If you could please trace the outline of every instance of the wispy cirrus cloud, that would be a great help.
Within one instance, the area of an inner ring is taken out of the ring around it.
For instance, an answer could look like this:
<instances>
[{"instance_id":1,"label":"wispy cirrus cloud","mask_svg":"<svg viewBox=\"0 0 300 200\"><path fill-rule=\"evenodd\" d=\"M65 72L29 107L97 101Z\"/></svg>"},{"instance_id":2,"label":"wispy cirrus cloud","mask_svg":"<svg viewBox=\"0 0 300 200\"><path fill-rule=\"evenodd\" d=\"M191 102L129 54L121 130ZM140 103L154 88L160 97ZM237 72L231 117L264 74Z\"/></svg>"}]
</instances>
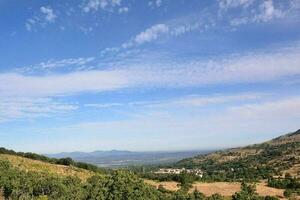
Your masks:
<instances>
[{"instance_id":1,"label":"wispy cirrus cloud","mask_svg":"<svg viewBox=\"0 0 300 200\"><path fill-rule=\"evenodd\" d=\"M150 57L151 62L147 62L147 57L133 62L112 64L112 69L101 70L97 69L66 73L46 75L27 75L12 73L4 73L0 74L0 90L2 95L30 95L46 96L67 95L85 92L98 92L118 90L126 88L173 88L198 87L212 85L239 83L259 83L295 77L300 75L300 51L298 46L285 49L276 50L266 53L256 53L244 55L232 56L225 58L218 58L205 61L195 58L187 60L169 61L162 61L159 56L156 61Z\"/></svg>"},{"instance_id":2,"label":"wispy cirrus cloud","mask_svg":"<svg viewBox=\"0 0 300 200\"><path fill-rule=\"evenodd\" d=\"M233 8L242 7L246 8L253 4L256 1L254 0L218 0L219 7L222 9L229 9Z\"/></svg>"},{"instance_id":3,"label":"wispy cirrus cloud","mask_svg":"<svg viewBox=\"0 0 300 200\"><path fill-rule=\"evenodd\" d=\"M227 16L230 24L234 26L244 25L250 23L263 23L272 21L278 19L282 19L289 16L293 13L297 12L298 9L294 1L278 1L268 0L264 1L250 0L219 0L219 5L220 11L223 16Z\"/></svg>"},{"instance_id":4,"label":"wispy cirrus cloud","mask_svg":"<svg viewBox=\"0 0 300 200\"><path fill-rule=\"evenodd\" d=\"M35 98L21 97L5 98L1 97L0 104L0 122L15 120L27 120L34 119L40 117L47 117L55 115L67 113L78 109L78 105L73 103L68 103L60 102L50 98Z\"/></svg>"},{"instance_id":5,"label":"wispy cirrus cloud","mask_svg":"<svg viewBox=\"0 0 300 200\"><path fill-rule=\"evenodd\" d=\"M64 74L60 74L44 76L28 76L17 74L12 73L4 74L0 74L0 85L1 96L34 96L43 97L63 95L67 95L85 92L100 92L120 89L121 88L128 87L129 83L126 77L126 72L119 70L112 71L90 71L76 72ZM5 83L10 83L9 85Z\"/></svg>"},{"instance_id":6,"label":"wispy cirrus cloud","mask_svg":"<svg viewBox=\"0 0 300 200\"><path fill-rule=\"evenodd\" d=\"M101 55L107 52L112 52L116 53L129 48L134 48L146 44L150 44L158 40L164 39L168 39L189 33L197 31L201 34L221 27L226 31L239 26L251 23L268 23L278 19L295 18L299 17L299 11L300 7L297 2L299 0L294 0L290 2L275 2L272 0L261 1L255 0L218 0L217 3L207 7L198 12L189 15L168 20L151 26L135 35L130 39L119 46L106 48L101 51ZM150 1L153 6L155 2Z\"/></svg>"},{"instance_id":7,"label":"wispy cirrus cloud","mask_svg":"<svg viewBox=\"0 0 300 200\"><path fill-rule=\"evenodd\" d=\"M83 6L82 7L83 11L87 13L93 11L97 11L101 9L103 10L108 9L112 9L121 5L122 0L89 0L85 1Z\"/></svg>"},{"instance_id":8,"label":"wispy cirrus cloud","mask_svg":"<svg viewBox=\"0 0 300 200\"><path fill-rule=\"evenodd\" d=\"M156 24L138 34L131 40L130 41L123 44L122 45L123 48L126 48L131 47L137 45L139 45L156 40L159 37L169 32L169 28L167 25L163 24Z\"/></svg>"},{"instance_id":9,"label":"wispy cirrus cloud","mask_svg":"<svg viewBox=\"0 0 300 200\"><path fill-rule=\"evenodd\" d=\"M45 27L47 24L54 23L57 17L57 16L54 11L50 6L42 6L37 14L31 18L27 19L25 26L28 31L33 31L35 26L40 26Z\"/></svg>"},{"instance_id":10,"label":"wispy cirrus cloud","mask_svg":"<svg viewBox=\"0 0 300 200\"><path fill-rule=\"evenodd\" d=\"M202 107L210 105L222 104L231 103L245 102L254 100L258 100L268 95L267 94L253 93L243 93L239 94L228 95L220 94L212 95L208 96L194 95L183 96L179 98L173 98L165 100L155 101L142 101L123 103L116 102L114 103L101 103L85 104L84 106L86 107L102 109L110 108L115 107L135 107L152 108L167 109L176 107L177 108L198 107Z\"/></svg>"},{"instance_id":11,"label":"wispy cirrus cloud","mask_svg":"<svg viewBox=\"0 0 300 200\"><path fill-rule=\"evenodd\" d=\"M173 149L190 149L202 147L203 149L212 148L211 141L214 145L213 148L235 146L245 144L249 144L249 137L253 143L262 141L280 135L288 130L293 131L299 129L300 111L300 96L291 96L287 98L279 98L271 99L260 102L250 102L239 105L230 104L221 109L200 111L195 110L192 114L185 114L186 110L175 110L176 114L172 113L159 113L160 109L155 108L148 110L143 109L140 113L128 118L120 120L100 121L96 120L74 124L55 129L55 132L62 133L68 132L75 133L83 133L91 135L102 133L109 133L115 135L118 142L108 141L108 148L114 147L120 149L125 147L121 145L126 141L126 148L135 149L152 149L162 150L161 146L171 143L175 145L167 146L168 150ZM216 138L222 138L222 142L216 142ZM118 137L125 134L127 138ZM148 136L146 141L141 138ZM242 139L246 133L247 139ZM168 140L162 140L162 138L168 138ZM177 143L183 144L179 147ZM265 135L269 134L269 138ZM186 145L183 141L187 141ZM152 141L149 145L149 140Z\"/></svg>"},{"instance_id":12,"label":"wispy cirrus cloud","mask_svg":"<svg viewBox=\"0 0 300 200\"><path fill-rule=\"evenodd\" d=\"M90 67L91 63L95 60L95 57L81 57L77 58L71 58L59 60L55 60L53 59L34 65L23 67L17 68L16 71L22 73L34 73L52 71L57 70L62 68L65 70L70 69L68 70L76 71L81 69L85 69L85 71L88 67L86 66L89 65Z\"/></svg>"},{"instance_id":13,"label":"wispy cirrus cloud","mask_svg":"<svg viewBox=\"0 0 300 200\"><path fill-rule=\"evenodd\" d=\"M51 7L46 7L42 6L40 9L41 13L43 13L45 15L44 18L47 22L51 23L54 22L57 17L56 15Z\"/></svg>"}]
</instances>

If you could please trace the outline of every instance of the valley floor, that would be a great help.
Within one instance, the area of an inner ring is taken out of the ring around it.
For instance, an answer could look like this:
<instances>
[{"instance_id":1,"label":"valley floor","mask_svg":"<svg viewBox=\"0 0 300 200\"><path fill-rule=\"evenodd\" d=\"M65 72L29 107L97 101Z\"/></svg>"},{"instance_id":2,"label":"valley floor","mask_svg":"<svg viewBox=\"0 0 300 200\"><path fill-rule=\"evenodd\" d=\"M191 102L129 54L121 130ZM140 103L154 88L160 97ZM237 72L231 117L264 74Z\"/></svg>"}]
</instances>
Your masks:
<instances>
[{"instance_id":1,"label":"valley floor","mask_svg":"<svg viewBox=\"0 0 300 200\"><path fill-rule=\"evenodd\" d=\"M214 182L210 183L196 182L191 189L191 191L197 190L207 196L211 196L213 194L218 193L222 195L223 196L231 196L235 193L241 190L241 184L237 182ZM264 181L260 182L256 186L257 191L260 196L275 196L281 198L279 199L284 199L284 195L283 194L284 190L283 189L279 189L268 187ZM156 182L152 180L145 180L145 182L157 188L161 185L166 189L171 191L175 191L179 189L178 183L173 181L163 182Z\"/></svg>"}]
</instances>

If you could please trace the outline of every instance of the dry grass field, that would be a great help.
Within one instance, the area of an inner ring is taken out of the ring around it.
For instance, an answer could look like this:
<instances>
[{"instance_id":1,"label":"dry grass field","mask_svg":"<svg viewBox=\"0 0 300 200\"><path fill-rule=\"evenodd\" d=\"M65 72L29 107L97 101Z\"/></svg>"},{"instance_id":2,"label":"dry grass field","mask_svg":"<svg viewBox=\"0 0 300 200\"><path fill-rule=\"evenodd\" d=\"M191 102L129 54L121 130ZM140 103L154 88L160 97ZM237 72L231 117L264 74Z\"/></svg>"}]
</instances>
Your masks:
<instances>
[{"instance_id":1,"label":"dry grass field","mask_svg":"<svg viewBox=\"0 0 300 200\"><path fill-rule=\"evenodd\" d=\"M300 164L295 164L293 167L287 170L283 171L283 174L289 173L290 174L293 176L298 177L296 178L300 178Z\"/></svg>"},{"instance_id":2,"label":"dry grass field","mask_svg":"<svg viewBox=\"0 0 300 200\"><path fill-rule=\"evenodd\" d=\"M196 189L201 192L207 196L211 196L213 194L218 193L222 195L223 196L231 196L235 193L239 191L240 191L241 185L240 183L234 182L220 182L206 183L198 182L193 184L193 188L191 188L190 192L194 191ZM261 182L256 185L256 187L257 191L260 196L275 196L284 199L284 195L283 194L284 190L268 187L265 182ZM151 185L157 188L161 185L166 189L171 191L175 191L179 189L178 184L177 182L157 182L150 180L145 180L146 183Z\"/></svg>"},{"instance_id":3,"label":"dry grass field","mask_svg":"<svg viewBox=\"0 0 300 200\"><path fill-rule=\"evenodd\" d=\"M166 189L170 191L176 191L181 188L179 186L178 188L178 183L174 181L168 181L158 182L151 180L144 180L144 182L157 188L161 185L162 186Z\"/></svg>"},{"instance_id":4,"label":"dry grass field","mask_svg":"<svg viewBox=\"0 0 300 200\"><path fill-rule=\"evenodd\" d=\"M193 184L193 189L192 187L191 191L197 190L196 189L201 192L207 196L210 196L216 193L218 193L222 195L223 196L230 196L239 191L240 191L241 185L240 187L240 183L233 183L223 182L205 183L199 183L201 182Z\"/></svg>"},{"instance_id":5,"label":"dry grass field","mask_svg":"<svg viewBox=\"0 0 300 200\"><path fill-rule=\"evenodd\" d=\"M89 171L70 166L59 165L47 163L40 161L30 159L17 156L4 154L0 154L0 160L6 160L8 161L15 167L22 170L27 171L41 172L48 173L55 175L64 176L75 176L81 179L81 180L85 180L91 176L93 175L93 173Z\"/></svg>"},{"instance_id":6,"label":"dry grass field","mask_svg":"<svg viewBox=\"0 0 300 200\"><path fill-rule=\"evenodd\" d=\"M262 196L276 196L282 198L284 197L283 193L284 191L283 189L279 189L268 187L266 183L264 182L262 182L258 184L257 183L256 187L258 194L260 194Z\"/></svg>"}]
</instances>

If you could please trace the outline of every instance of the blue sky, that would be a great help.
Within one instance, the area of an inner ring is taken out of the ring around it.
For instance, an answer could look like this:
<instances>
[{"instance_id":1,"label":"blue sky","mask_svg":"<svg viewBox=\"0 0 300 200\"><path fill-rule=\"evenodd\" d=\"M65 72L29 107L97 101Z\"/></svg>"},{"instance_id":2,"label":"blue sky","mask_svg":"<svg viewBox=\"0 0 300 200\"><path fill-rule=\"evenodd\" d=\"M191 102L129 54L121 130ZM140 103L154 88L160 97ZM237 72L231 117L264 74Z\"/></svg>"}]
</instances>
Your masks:
<instances>
[{"instance_id":1,"label":"blue sky","mask_svg":"<svg viewBox=\"0 0 300 200\"><path fill-rule=\"evenodd\" d=\"M300 0L152 0L120 0L34 1L0 0L0 138L0 146L22 151L32 151L40 153L48 153L66 151L84 151L122 149L139 151L174 150L186 150L223 148L259 142L300 128Z\"/></svg>"}]
</instances>

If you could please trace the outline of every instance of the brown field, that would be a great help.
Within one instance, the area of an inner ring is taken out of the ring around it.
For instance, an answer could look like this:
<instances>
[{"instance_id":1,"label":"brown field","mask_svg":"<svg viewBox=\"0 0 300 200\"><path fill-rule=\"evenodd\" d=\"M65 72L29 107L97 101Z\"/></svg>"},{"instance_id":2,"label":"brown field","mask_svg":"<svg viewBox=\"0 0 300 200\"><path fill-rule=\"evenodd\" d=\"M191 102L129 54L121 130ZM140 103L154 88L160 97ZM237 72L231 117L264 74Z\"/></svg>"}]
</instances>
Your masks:
<instances>
[{"instance_id":1,"label":"brown field","mask_svg":"<svg viewBox=\"0 0 300 200\"><path fill-rule=\"evenodd\" d=\"M170 191L176 191L181 187L178 187L178 183L174 181L170 181L158 182L151 180L144 180L144 182L157 188L161 185L166 189Z\"/></svg>"},{"instance_id":2,"label":"brown field","mask_svg":"<svg viewBox=\"0 0 300 200\"><path fill-rule=\"evenodd\" d=\"M215 193L218 193L224 196L230 196L239 191L241 187L240 183L232 182L234 183L224 182L215 182L213 183L195 183L193 186L192 190L196 189L201 192L205 194L206 196L210 196ZM268 187L265 182L261 182L257 184L256 185L257 193L261 196L276 196L282 198L284 198L283 191L285 190Z\"/></svg>"},{"instance_id":3,"label":"brown field","mask_svg":"<svg viewBox=\"0 0 300 200\"><path fill-rule=\"evenodd\" d=\"M193 188L190 190L193 191L197 189L200 192L204 193L206 196L210 196L216 193L218 193L222 195L223 196L230 196L239 191L240 191L240 183L219 182L209 183L202 183L198 182L198 183L193 184Z\"/></svg>"},{"instance_id":4,"label":"brown field","mask_svg":"<svg viewBox=\"0 0 300 200\"><path fill-rule=\"evenodd\" d=\"M189 191L191 192L195 190L196 189L200 192L204 193L206 196L210 196L213 194L218 193L222 195L223 196L231 196L235 193L239 191L240 191L241 185L240 183L236 182L220 182L206 183L198 182L193 184L193 188ZM257 184L256 183L256 188L259 195L262 196L276 196L283 199L284 198L283 194L284 190L268 187L265 182L261 182ZM150 180L145 180L146 183L151 185L157 188L161 185L166 189L171 191L175 191L179 189L178 184L177 182L157 182Z\"/></svg>"},{"instance_id":5,"label":"brown field","mask_svg":"<svg viewBox=\"0 0 300 200\"><path fill-rule=\"evenodd\" d=\"M296 178L300 178L300 172L299 174L300 170L300 164L295 164L293 167L287 170L283 171L283 174L289 173L290 174L293 176L298 177Z\"/></svg>"},{"instance_id":6,"label":"brown field","mask_svg":"<svg viewBox=\"0 0 300 200\"><path fill-rule=\"evenodd\" d=\"M89 171L70 166L66 166L62 165L52 164L40 161L30 159L17 156L4 154L0 154L0 160L6 160L10 162L12 166L25 171L30 171L48 173L55 175L70 176L75 176L81 179L81 180L85 180L93 175L93 173Z\"/></svg>"},{"instance_id":7,"label":"brown field","mask_svg":"<svg viewBox=\"0 0 300 200\"><path fill-rule=\"evenodd\" d=\"M284 197L283 193L284 191L283 189L279 189L270 187L269 188L265 182L261 182L256 185L257 192L262 196L276 196L282 198Z\"/></svg>"}]
</instances>

